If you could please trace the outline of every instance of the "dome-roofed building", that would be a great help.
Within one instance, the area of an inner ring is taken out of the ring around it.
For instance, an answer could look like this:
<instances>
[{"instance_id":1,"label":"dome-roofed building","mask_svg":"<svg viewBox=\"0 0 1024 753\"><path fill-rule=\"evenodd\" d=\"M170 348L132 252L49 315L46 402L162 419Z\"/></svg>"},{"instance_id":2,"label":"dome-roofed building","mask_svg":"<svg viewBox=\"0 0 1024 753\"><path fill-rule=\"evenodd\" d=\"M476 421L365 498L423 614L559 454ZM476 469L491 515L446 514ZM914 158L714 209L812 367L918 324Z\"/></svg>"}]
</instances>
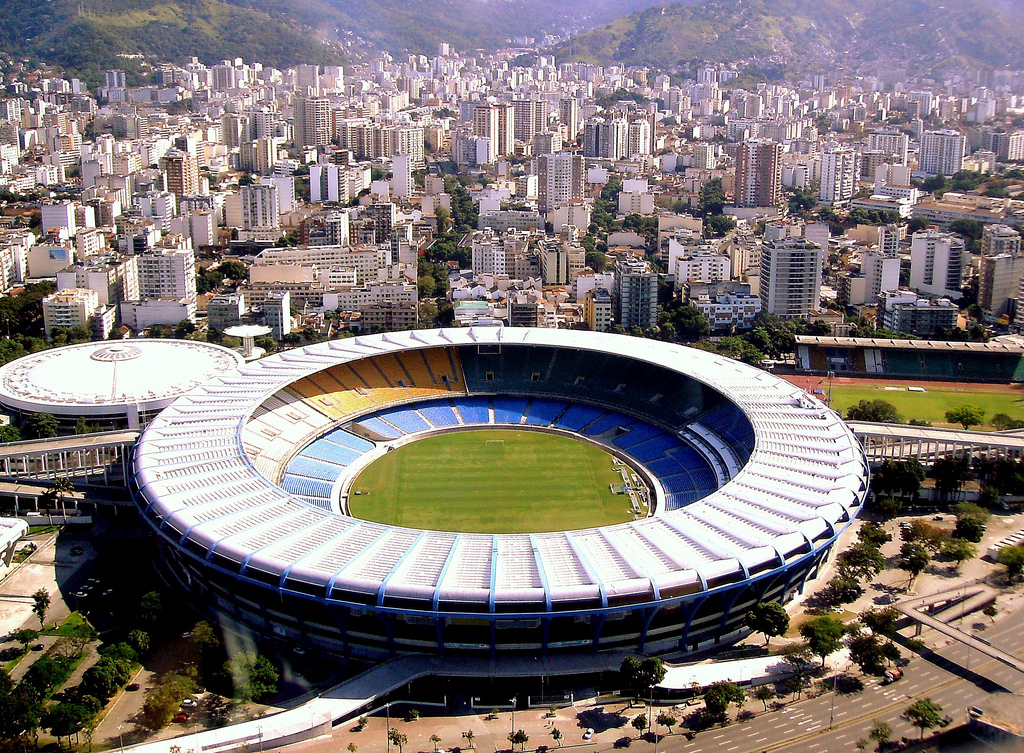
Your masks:
<instances>
[{"instance_id":1,"label":"dome-roofed building","mask_svg":"<svg viewBox=\"0 0 1024 753\"><path fill-rule=\"evenodd\" d=\"M197 386L234 371L244 361L239 354L227 348L198 341L159 339L137 339L129 341L85 343L34 353L0 367L0 405L19 416L41 413L51 413L63 423L73 423L83 418L90 423L112 428L140 428L181 395Z\"/></svg>"}]
</instances>

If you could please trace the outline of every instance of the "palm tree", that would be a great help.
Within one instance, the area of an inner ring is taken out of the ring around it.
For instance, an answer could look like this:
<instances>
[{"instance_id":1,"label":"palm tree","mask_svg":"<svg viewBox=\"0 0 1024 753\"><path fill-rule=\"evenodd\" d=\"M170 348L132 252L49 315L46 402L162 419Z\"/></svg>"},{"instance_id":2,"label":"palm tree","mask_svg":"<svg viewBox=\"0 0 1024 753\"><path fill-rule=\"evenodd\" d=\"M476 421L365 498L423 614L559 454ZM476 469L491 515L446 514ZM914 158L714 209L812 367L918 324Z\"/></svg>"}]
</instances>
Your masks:
<instances>
[{"instance_id":1,"label":"palm tree","mask_svg":"<svg viewBox=\"0 0 1024 753\"><path fill-rule=\"evenodd\" d=\"M62 476L55 479L51 488L61 509L61 510L66 524L66 512L64 504L65 496L74 492L74 486L71 480L67 476Z\"/></svg>"}]
</instances>

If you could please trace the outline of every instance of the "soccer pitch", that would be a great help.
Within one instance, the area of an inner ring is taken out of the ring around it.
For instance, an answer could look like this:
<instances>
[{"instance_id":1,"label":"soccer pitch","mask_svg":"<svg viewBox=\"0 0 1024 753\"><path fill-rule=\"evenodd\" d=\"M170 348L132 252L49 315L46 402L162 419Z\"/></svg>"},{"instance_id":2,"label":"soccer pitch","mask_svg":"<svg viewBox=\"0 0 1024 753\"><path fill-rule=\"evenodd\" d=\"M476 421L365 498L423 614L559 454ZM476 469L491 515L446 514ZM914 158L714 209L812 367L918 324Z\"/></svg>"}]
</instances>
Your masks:
<instances>
[{"instance_id":1,"label":"soccer pitch","mask_svg":"<svg viewBox=\"0 0 1024 753\"><path fill-rule=\"evenodd\" d=\"M511 429L458 431L414 441L382 456L361 472L351 487L349 505L352 516L391 525L458 532L491 533L547 532L601 526L631 520L630 501L627 495L611 493L609 484L622 485L621 475L613 469L614 457L597 446L564 435Z\"/></svg>"},{"instance_id":2,"label":"soccer pitch","mask_svg":"<svg viewBox=\"0 0 1024 753\"><path fill-rule=\"evenodd\" d=\"M924 388L926 392L910 392L903 386L893 389L884 389L894 384L883 384L861 381L854 385L834 385L832 391L832 407L845 416L849 407L861 400L883 400L892 403L902 416L904 422L913 419L927 421L937 426L950 426L945 419L945 412L968 403L984 409L986 424L974 429L991 429L987 422L997 413L1005 413L1014 418L1024 420L1024 393L1019 386L1003 385L975 385L967 383L955 386L922 382L906 382ZM827 393L828 385L822 385Z\"/></svg>"}]
</instances>

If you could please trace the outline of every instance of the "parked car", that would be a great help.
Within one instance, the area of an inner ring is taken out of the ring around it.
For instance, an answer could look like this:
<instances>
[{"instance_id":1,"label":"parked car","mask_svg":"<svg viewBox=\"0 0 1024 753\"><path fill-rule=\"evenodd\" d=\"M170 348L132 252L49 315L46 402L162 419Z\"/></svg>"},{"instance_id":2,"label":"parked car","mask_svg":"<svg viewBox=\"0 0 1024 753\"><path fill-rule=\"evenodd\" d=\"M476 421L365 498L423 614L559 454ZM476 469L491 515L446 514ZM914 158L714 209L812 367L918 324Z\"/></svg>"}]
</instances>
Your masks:
<instances>
[{"instance_id":1,"label":"parked car","mask_svg":"<svg viewBox=\"0 0 1024 753\"><path fill-rule=\"evenodd\" d=\"M132 683L126 686L125 690L129 692L134 692L139 691L140 687L139 683Z\"/></svg>"},{"instance_id":2,"label":"parked car","mask_svg":"<svg viewBox=\"0 0 1024 753\"><path fill-rule=\"evenodd\" d=\"M589 740L594 734L594 730L591 728L587 728L582 736L584 740Z\"/></svg>"},{"instance_id":3,"label":"parked car","mask_svg":"<svg viewBox=\"0 0 1024 753\"><path fill-rule=\"evenodd\" d=\"M184 708L189 709L193 709L197 707L198 703L194 697L189 697L182 700L181 705Z\"/></svg>"}]
</instances>

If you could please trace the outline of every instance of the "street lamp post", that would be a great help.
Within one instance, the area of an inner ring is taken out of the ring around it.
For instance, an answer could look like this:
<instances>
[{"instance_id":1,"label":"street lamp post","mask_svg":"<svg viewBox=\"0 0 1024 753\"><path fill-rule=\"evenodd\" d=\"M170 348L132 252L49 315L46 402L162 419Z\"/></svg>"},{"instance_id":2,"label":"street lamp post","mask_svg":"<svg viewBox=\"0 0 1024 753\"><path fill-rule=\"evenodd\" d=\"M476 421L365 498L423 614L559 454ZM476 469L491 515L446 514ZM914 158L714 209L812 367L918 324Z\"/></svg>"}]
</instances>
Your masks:
<instances>
[{"instance_id":1,"label":"street lamp post","mask_svg":"<svg viewBox=\"0 0 1024 753\"><path fill-rule=\"evenodd\" d=\"M259 753L263 753L262 737L262 726L258 726L259 744ZM199 751L196 752L199 753Z\"/></svg>"},{"instance_id":2,"label":"street lamp post","mask_svg":"<svg viewBox=\"0 0 1024 753\"><path fill-rule=\"evenodd\" d=\"M386 705L386 726L387 748L388 753L390 753L391 738L390 737L390 704L389 701Z\"/></svg>"},{"instance_id":3,"label":"street lamp post","mask_svg":"<svg viewBox=\"0 0 1024 753\"><path fill-rule=\"evenodd\" d=\"M194 753L201 753L198 737L198 723L194 721L193 727L195 742L195 749Z\"/></svg>"},{"instance_id":4,"label":"street lamp post","mask_svg":"<svg viewBox=\"0 0 1024 753\"><path fill-rule=\"evenodd\" d=\"M119 741L120 753L123 753L123 731L122 733L123 726L118 724L117 730L119 734Z\"/></svg>"},{"instance_id":5,"label":"street lamp post","mask_svg":"<svg viewBox=\"0 0 1024 753\"><path fill-rule=\"evenodd\" d=\"M515 695L511 700L512 707L511 712L511 730L510 734L513 735L515 734L515 723L514 718L517 698Z\"/></svg>"}]
</instances>

